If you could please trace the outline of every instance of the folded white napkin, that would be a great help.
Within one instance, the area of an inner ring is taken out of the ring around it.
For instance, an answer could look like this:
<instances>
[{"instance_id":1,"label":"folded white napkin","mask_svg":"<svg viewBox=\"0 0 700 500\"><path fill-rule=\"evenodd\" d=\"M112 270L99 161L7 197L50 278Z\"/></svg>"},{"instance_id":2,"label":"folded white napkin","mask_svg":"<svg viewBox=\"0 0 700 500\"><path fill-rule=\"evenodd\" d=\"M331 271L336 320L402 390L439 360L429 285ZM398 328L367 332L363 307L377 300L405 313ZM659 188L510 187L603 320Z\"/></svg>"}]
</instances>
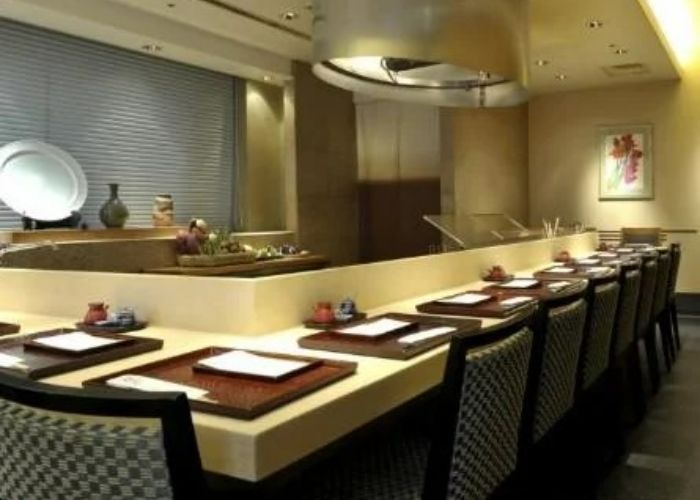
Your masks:
<instances>
[{"instance_id":1,"label":"folded white napkin","mask_svg":"<svg viewBox=\"0 0 700 500\"><path fill-rule=\"evenodd\" d=\"M470 293L466 293L438 300L435 302L447 304L468 305L473 305L485 302L491 299L491 296L486 294Z\"/></svg>"},{"instance_id":2,"label":"folded white napkin","mask_svg":"<svg viewBox=\"0 0 700 500\"><path fill-rule=\"evenodd\" d=\"M207 395L207 391L193 387L144 376L131 374L126 374L107 380L106 384L113 387L153 392L183 392L191 399L200 399Z\"/></svg>"},{"instance_id":3,"label":"folded white napkin","mask_svg":"<svg viewBox=\"0 0 700 500\"><path fill-rule=\"evenodd\" d=\"M403 321L386 318L382 318L377 320L364 323L343 329L337 330L338 333L358 336L373 337L380 336L402 328L404 328L411 324L410 322Z\"/></svg>"},{"instance_id":4,"label":"folded white napkin","mask_svg":"<svg viewBox=\"0 0 700 500\"><path fill-rule=\"evenodd\" d=\"M398 342L404 344L414 344L419 343L426 340L451 333L457 330L456 328L452 327L444 326L446 327L438 327L407 335L402 337L398 339Z\"/></svg>"},{"instance_id":5,"label":"folded white napkin","mask_svg":"<svg viewBox=\"0 0 700 500\"><path fill-rule=\"evenodd\" d=\"M266 377L279 377L283 376L310 365L310 362L298 360L289 360L265 356L238 350L234 350L208 358L200 360L197 364L218 370L234 373Z\"/></svg>"}]
</instances>

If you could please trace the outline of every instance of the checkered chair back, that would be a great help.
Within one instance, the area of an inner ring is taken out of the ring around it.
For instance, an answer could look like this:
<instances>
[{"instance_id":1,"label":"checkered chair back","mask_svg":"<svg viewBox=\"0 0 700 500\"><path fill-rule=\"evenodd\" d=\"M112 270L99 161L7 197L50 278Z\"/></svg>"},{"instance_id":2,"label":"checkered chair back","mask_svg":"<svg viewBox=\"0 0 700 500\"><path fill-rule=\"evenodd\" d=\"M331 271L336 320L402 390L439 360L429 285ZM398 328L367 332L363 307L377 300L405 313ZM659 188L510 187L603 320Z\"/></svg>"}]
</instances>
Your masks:
<instances>
[{"instance_id":1,"label":"checkered chair back","mask_svg":"<svg viewBox=\"0 0 700 500\"><path fill-rule=\"evenodd\" d=\"M154 500L202 498L206 494L203 474L186 395L177 393L139 393L132 391L61 388L0 373L0 497L4 500L110 500L125 499Z\"/></svg>"},{"instance_id":2,"label":"checkered chair back","mask_svg":"<svg viewBox=\"0 0 700 500\"><path fill-rule=\"evenodd\" d=\"M659 255L657 275L653 303L653 315L652 320L662 312L666 308L669 283L669 278L671 266L670 253Z\"/></svg>"},{"instance_id":3,"label":"checkered chair back","mask_svg":"<svg viewBox=\"0 0 700 500\"><path fill-rule=\"evenodd\" d=\"M582 355L582 386L583 390L589 389L607 369L609 365L611 343L620 290L620 285L616 282L596 286L593 292L593 298L589 331L584 334L584 341Z\"/></svg>"},{"instance_id":4,"label":"checkered chair back","mask_svg":"<svg viewBox=\"0 0 700 500\"><path fill-rule=\"evenodd\" d=\"M539 441L566 413L573 406L576 384L577 372L585 322L587 306L585 300L580 299L570 304L551 309L548 315L542 357L542 363L535 404L533 427L533 442Z\"/></svg>"},{"instance_id":5,"label":"checkered chair back","mask_svg":"<svg viewBox=\"0 0 700 500\"><path fill-rule=\"evenodd\" d=\"M615 330L616 334L615 345L613 354L618 357L627 350L634 341L634 329L641 284L641 274L640 270L634 269L626 272L623 280L617 317L615 323Z\"/></svg>"},{"instance_id":6,"label":"checkered chair back","mask_svg":"<svg viewBox=\"0 0 700 500\"><path fill-rule=\"evenodd\" d=\"M42 411L0 399L0 498L5 500L96 499L173 499L162 435L157 422L150 426L129 426L116 421L109 423L92 423L75 415Z\"/></svg>"},{"instance_id":7,"label":"checkered chair back","mask_svg":"<svg viewBox=\"0 0 700 500\"><path fill-rule=\"evenodd\" d=\"M656 260L650 260L643 264L641 281L639 302L637 315L636 328L636 338L639 339L643 338L652 318L655 287L658 267Z\"/></svg>"},{"instance_id":8,"label":"checkered chair back","mask_svg":"<svg viewBox=\"0 0 700 500\"><path fill-rule=\"evenodd\" d=\"M446 431L445 421L439 421L436 425L445 425L437 431L452 442L435 441L431 449L423 498L448 498L452 500L476 500L488 498L501 483L515 470L518 456L520 429L530 360L532 351L533 333L529 328L522 328L505 339L489 346L468 353L464 364L462 382L457 386L459 398L454 398L454 406L450 412L456 412L456 419L449 420L450 429ZM444 385L450 384L447 371Z\"/></svg>"}]
</instances>

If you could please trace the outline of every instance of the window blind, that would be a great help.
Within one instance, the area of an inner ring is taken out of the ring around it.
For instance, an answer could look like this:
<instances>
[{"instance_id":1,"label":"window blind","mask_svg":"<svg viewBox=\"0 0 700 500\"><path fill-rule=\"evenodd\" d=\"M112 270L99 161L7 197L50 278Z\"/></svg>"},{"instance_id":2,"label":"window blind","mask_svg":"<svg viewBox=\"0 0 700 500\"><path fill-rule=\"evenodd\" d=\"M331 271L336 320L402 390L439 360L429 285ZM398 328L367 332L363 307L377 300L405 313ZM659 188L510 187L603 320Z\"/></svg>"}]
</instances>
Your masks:
<instances>
[{"instance_id":1,"label":"window blind","mask_svg":"<svg viewBox=\"0 0 700 500\"><path fill-rule=\"evenodd\" d=\"M120 183L120 197L132 213L127 225L150 225L154 195L166 193L174 195L176 222L183 223L195 216L204 218L217 227L230 226L233 219L235 109L236 82L233 77L5 20L0 19L0 146L17 140L38 139L60 147L72 155L85 171L88 183L88 197L81 214L91 227L101 227L98 210L108 198L108 183ZM20 228L22 218L0 202L0 228Z\"/></svg>"}]
</instances>

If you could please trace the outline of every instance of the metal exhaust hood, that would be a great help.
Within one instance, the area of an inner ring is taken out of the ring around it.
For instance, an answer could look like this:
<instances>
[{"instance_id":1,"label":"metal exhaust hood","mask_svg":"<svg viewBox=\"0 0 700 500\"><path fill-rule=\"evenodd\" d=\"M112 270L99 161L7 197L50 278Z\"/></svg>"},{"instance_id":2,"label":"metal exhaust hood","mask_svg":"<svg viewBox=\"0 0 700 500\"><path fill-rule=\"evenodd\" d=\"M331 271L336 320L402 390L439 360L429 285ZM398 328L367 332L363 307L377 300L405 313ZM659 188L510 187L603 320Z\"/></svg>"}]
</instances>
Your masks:
<instances>
[{"instance_id":1,"label":"metal exhaust hood","mask_svg":"<svg viewBox=\"0 0 700 500\"><path fill-rule=\"evenodd\" d=\"M314 56L314 73L324 81L347 90L380 98L419 102L441 106L484 107L514 106L527 101L528 68L527 55L529 0L315 0L313 34Z\"/></svg>"}]
</instances>

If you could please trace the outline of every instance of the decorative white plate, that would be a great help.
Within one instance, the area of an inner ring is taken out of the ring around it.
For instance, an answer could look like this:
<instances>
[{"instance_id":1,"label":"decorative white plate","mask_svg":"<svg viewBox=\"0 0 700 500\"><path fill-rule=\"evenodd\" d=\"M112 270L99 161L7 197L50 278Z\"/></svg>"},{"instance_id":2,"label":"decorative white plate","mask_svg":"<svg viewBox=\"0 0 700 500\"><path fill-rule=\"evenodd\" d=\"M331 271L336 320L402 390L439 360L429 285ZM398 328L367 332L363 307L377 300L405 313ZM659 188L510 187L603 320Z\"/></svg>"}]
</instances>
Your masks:
<instances>
[{"instance_id":1,"label":"decorative white plate","mask_svg":"<svg viewBox=\"0 0 700 500\"><path fill-rule=\"evenodd\" d=\"M70 216L72 211L77 211L81 209L87 197L87 182L83 170L73 157L59 148L36 140L25 140L11 143L0 148L0 199L15 212L35 220L50 221L62 220Z\"/></svg>"}]
</instances>

